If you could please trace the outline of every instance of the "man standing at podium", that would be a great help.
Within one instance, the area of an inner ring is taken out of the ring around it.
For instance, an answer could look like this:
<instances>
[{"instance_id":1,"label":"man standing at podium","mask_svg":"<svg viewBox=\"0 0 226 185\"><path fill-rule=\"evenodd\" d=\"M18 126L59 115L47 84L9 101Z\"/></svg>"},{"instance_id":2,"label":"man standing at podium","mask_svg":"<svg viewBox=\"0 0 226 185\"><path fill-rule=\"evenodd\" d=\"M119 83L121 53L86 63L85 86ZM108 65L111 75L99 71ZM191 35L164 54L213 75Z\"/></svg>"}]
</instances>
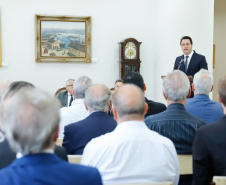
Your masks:
<instances>
[{"instance_id":1,"label":"man standing at podium","mask_svg":"<svg viewBox=\"0 0 226 185\"><path fill-rule=\"evenodd\" d=\"M183 71L187 76L191 76L194 77L194 76L200 69L204 69L208 70L208 65L206 61L205 56L199 54L192 50L193 44L192 40L189 36L185 36L181 38L180 42L181 48L184 54L183 55L176 58L174 66L174 70L178 70L176 69ZM192 98L194 97L194 93L192 90L191 93L190 98Z\"/></svg>"},{"instance_id":2,"label":"man standing at podium","mask_svg":"<svg viewBox=\"0 0 226 185\"><path fill-rule=\"evenodd\" d=\"M191 76L194 77L195 73L197 73L201 68L208 70L207 62L206 61L205 56L199 54L192 50L193 44L192 40L189 36L185 36L181 38L180 42L181 48L184 54L181 56L177 57L174 66L174 70L178 69L179 70L183 71L187 76Z\"/></svg>"}]
</instances>

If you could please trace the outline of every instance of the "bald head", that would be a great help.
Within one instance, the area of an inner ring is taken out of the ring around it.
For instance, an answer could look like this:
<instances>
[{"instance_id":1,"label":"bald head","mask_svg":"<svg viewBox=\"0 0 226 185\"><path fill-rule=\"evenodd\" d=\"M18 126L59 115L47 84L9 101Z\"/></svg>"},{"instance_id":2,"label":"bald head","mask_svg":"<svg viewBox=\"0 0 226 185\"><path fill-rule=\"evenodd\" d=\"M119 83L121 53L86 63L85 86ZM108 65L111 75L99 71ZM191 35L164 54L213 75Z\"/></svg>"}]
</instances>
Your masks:
<instances>
[{"instance_id":1,"label":"bald head","mask_svg":"<svg viewBox=\"0 0 226 185\"><path fill-rule=\"evenodd\" d=\"M129 84L127 84L122 86L114 93L113 98L113 103L115 110L116 108L117 116L120 118L126 116L132 117L136 116L140 116L144 118L145 106L145 101L143 93L141 89L135 85Z\"/></svg>"},{"instance_id":2,"label":"bald head","mask_svg":"<svg viewBox=\"0 0 226 185\"><path fill-rule=\"evenodd\" d=\"M109 106L111 97L111 93L109 89L109 88L104 85L100 84L96 84L89 87L85 93L85 103L89 110L90 111L94 111L98 110L107 112L109 110Z\"/></svg>"}]
</instances>

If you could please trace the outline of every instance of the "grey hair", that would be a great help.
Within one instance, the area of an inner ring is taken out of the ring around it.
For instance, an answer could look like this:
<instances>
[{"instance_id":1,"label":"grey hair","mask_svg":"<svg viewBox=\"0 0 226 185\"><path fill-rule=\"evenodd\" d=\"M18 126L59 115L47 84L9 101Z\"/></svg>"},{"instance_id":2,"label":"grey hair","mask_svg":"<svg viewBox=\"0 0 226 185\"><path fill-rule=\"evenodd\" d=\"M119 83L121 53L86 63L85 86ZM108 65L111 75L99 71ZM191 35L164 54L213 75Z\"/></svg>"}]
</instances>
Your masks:
<instances>
[{"instance_id":1,"label":"grey hair","mask_svg":"<svg viewBox=\"0 0 226 185\"><path fill-rule=\"evenodd\" d=\"M89 110L92 111L98 110L105 111L109 111L109 107L111 96L111 92L107 86L100 84L95 84L88 88L86 92L85 93L85 102Z\"/></svg>"},{"instance_id":2,"label":"grey hair","mask_svg":"<svg viewBox=\"0 0 226 185\"><path fill-rule=\"evenodd\" d=\"M196 93L199 94L204 94L208 95L210 92L212 88L213 82L213 77L210 72L204 69L202 69L194 75L194 79L193 82L195 90Z\"/></svg>"},{"instance_id":3,"label":"grey hair","mask_svg":"<svg viewBox=\"0 0 226 185\"><path fill-rule=\"evenodd\" d=\"M2 100L9 86L12 82L11 80L6 80L1 82L0 83L0 102Z\"/></svg>"},{"instance_id":4,"label":"grey hair","mask_svg":"<svg viewBox=\"0 0 226 185\"><path fill-rule=\"evenodd\" d=\"M137 115L143 115L144 113L145 101L144 97L143 92L138 86L131 84L126 84L122 86L113 94L112 102L113 100L113 105L115 108L119 117Z\"/></svg>"},{"instance_id":5,"label":"grey hair","mask_svg":"<svg viewBox=\"0 0 226 185\"><path fill-rule=\"evenodd\" d=\"M184 100L187 98L189 91L190 87L190 83L188 78L185 73L182 72L178 70L174 70L174 71L168 74L163 80L163 91L168 100L175 102L179 102Z\"/></svg>"},{"instance_id":6,"label":"grey hair","mask_svg":"<svg viewBox=\"0 0 226 185\"><path fill-rule=\"evenodd\" d=\"M43 91L33 88L25 88L21 90L11 98L7 99L1 104L0 113L0 117L3 131L5 132L12 149L16 152L22 153L23 155L37 153L41 152L44 149L48 148L53 145L53 141L57 131L60 118L59 117L59 113L60 103L58 99Z\"/></svg>"},{"instance_id":7,"label":"grey hair","mask_svg":"<svg viewBox=\"0 0 226 185\"><path fill-rule=\"evenodd\" d=\"M86 90L93 84L91 79L90 78L86 76L83 76L79 78L74 82L74 95L75 99L84 99Z\"/></svg>"},{"instance_id":8,"label":"grey hair","mask_svg":"<svg viewBox=\"0 0 226 185\"><path fill-rule=\"evenodd\" d=\"M7 90L3 98L3 100L4 100L13 96L22 89L25 88L34 88L36 87L32 84L28 82L24 81L16 81L14 82L13 82L9 85Z\"/></svg>"},{"instance_id":9,"label":"grey hair","mask_svg":"<svg viewBox=\"0 0 226 185\"><path fill-rule=\"evenodd\" d=\"M67 86L69 82L74 82L76 80L72 79L68 79L66 82L66 84Z\"/></svg>"}]
</instances>

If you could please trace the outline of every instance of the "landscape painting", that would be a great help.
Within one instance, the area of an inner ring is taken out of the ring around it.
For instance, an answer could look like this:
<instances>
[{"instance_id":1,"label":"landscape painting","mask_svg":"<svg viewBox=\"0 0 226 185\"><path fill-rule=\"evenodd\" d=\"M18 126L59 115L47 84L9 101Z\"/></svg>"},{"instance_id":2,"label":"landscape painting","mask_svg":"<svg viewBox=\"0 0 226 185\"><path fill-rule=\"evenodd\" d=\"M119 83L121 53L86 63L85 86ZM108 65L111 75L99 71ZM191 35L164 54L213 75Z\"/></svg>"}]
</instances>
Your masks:
<instances>
[{"instance_id":1,"label":"landscape painting","mask_svg":"<svg viewBox=\"0 0 226 185\"><path fill-rule=\"evenodd\" d=\"M85 18L83 17L68 17L62 16L64 17L50 16L38 16L38 18L36 14L37 24L38 22L37 29L37 38L36 36L37 42L37 56L36 61L39 62L82 62L91 62L90 53L91 55L90 47L91 49L91 38L90 17Z\"/></svg>"}]
</instances>

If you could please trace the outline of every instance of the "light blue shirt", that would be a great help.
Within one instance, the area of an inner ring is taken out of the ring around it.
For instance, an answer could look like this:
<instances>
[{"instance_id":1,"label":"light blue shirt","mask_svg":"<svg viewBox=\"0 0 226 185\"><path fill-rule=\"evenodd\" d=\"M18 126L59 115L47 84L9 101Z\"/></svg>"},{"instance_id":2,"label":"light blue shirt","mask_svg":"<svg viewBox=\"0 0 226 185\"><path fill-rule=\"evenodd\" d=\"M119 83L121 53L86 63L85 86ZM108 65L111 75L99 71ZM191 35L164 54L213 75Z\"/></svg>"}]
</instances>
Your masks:
<instances>
[{"instance_id":1,"label":"light blue shirt","mask_svg":"<svg viewBox=\"0 0 226 185\"><path fill-rule=\"evenodd\" d=\"M188 112L198 117L202 118L205 122L206 124L211 123L220 119L224 117L223 109L220 103L218 102L211 101L208 95L200 94L197 95L193 97L195 98L191 98L187 99L186 103L185 108Z\"/></svg>"}]
</instances>

